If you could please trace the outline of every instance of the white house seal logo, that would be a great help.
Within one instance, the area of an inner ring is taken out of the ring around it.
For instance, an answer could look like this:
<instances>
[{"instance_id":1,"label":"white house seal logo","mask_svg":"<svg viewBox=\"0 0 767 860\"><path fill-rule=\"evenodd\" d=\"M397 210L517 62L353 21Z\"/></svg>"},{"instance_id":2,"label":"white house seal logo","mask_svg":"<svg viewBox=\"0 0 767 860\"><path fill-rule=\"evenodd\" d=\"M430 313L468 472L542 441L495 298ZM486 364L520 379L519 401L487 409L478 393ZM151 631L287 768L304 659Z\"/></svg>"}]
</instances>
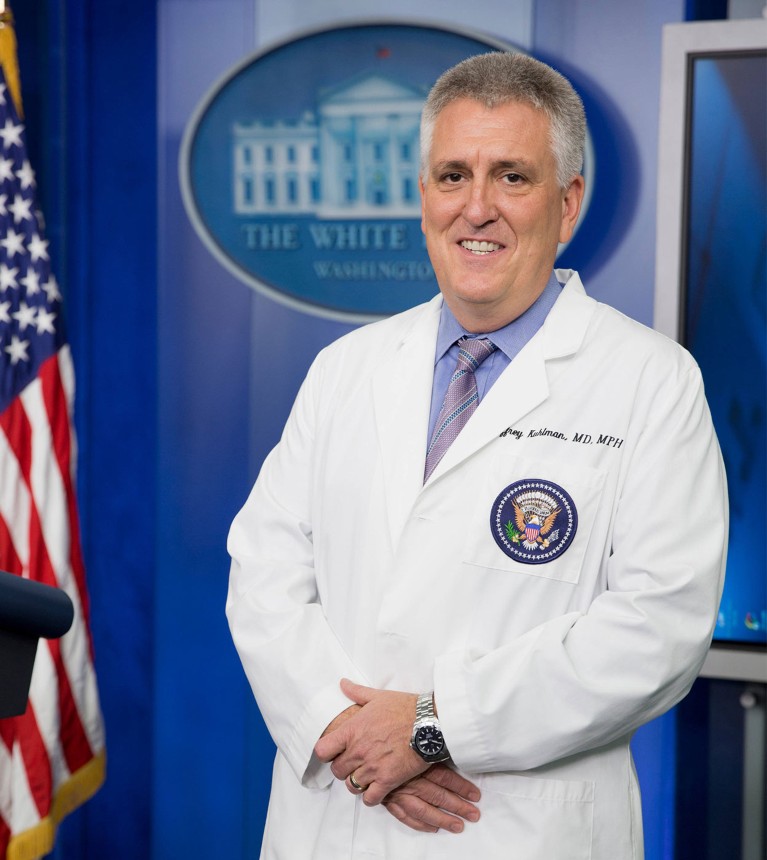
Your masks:
<instances>
[{"instance_id":1,"label":"white house seal logo","mask_svg":"<svg viewBox=\"0 0 767 860\"><path fill-rule=\"evenodd\" d=\"M508 557L525 564L540 564L550 562L566 551L576 534L578 522L577 510L571 497L561 486L542 479L525 479L516 482L505 488L495 500L491 514L491 531L498 546Z\"/></svg>"}]
</instances>

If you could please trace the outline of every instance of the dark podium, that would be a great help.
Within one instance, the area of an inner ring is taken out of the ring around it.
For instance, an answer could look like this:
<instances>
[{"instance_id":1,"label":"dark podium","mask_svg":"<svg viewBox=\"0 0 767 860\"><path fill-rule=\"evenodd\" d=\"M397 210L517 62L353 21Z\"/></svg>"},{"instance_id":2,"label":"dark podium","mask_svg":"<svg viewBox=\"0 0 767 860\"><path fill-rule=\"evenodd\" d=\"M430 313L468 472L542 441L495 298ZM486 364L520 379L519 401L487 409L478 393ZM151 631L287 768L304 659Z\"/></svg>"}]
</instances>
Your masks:
<instances>
[{"instance_id":1,"label":"dark podium","mask_svg":"<svg viewBox=\"0 0 767 860\"><path fill-rule=\"evenodd\" d=\"M26 710L33 666L39 638L59 638L71 627L74 614L72 602L63 590L0 571L0 718L21 715Z\"/></svg>"}]
</instances>

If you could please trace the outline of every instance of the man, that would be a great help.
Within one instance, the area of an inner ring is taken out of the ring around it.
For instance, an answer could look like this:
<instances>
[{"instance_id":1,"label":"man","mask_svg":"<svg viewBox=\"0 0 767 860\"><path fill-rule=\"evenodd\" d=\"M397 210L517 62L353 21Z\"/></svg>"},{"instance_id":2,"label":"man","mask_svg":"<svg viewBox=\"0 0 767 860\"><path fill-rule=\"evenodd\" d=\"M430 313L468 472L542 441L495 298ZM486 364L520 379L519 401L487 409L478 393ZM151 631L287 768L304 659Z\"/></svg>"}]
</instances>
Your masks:
<instances>
[{"instance_id":1,"label":"man","mask_svg":"<svg viewBox=\"0 0 767 860\"><path fill-rule=\"evenodd\" d=\"M708 648L721 589L727 517L723 469L697 366L681 347L587 297L576 273L553 270L558 244L571 238L584 193L581 165L585 128L582 105L569 83L548 67L523 55L496 53L471 58L445 73L430 93L422 121L422 224L441 294L428 304L354 332L322 351L307 376L279 445L267 459L252 494L233 524L229 545L233 561L227 612L236 646L278 751L262 854L263 858L482 858L623 860L642 857L641 807L628 743L634 730L678 702L694 680Z\"/></svg>"}]
</instances>

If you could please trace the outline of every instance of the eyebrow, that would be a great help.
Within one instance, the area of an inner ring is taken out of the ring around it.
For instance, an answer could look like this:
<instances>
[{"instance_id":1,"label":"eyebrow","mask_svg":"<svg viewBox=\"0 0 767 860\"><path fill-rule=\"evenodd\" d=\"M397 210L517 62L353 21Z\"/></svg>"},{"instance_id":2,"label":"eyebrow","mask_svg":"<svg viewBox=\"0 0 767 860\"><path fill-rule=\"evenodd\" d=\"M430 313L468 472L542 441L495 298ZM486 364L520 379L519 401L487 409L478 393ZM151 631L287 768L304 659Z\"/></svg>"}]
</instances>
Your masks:
<instances>
[{"instance_id":1,"label":"eyebrow","mask_svg":"<svg viewBox=\"0 0 767 860\"><path fill-rule=\"evenodd\" d=\"M534 166L528 161L521 159L513 159L511 160L499 160L491 164L491 170L503 170L520 171L526 173L534 172ZM454 172L462 172L468 169L468 165L465 161L459 160L449 160L436 163L430 172L434 174Z\"/></svg>"}]
</instances>

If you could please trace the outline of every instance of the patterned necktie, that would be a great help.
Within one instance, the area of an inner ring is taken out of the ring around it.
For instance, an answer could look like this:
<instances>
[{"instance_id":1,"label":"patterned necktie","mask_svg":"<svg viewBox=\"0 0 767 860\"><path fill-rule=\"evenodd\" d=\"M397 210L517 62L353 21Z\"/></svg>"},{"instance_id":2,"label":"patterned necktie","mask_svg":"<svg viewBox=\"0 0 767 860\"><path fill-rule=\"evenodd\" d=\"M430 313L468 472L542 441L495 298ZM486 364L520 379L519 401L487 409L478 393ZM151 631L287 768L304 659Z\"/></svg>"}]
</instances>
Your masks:
<instances>
[{"instance_id":1,"label":"patterned necktie","mask_svg":"<svg viewBox=\"0 0 767 860\"><path fill-rule=\"evenodd\" d=\"M497 349L496 345L486 338L463 338L458 341L459 353L457 364L448 386L440 413L427 451L424 478L425 483L449 447L458 435L478 406L478 395L475 375L475 371L483 361Z\"/></svg>"}]
</instances>

